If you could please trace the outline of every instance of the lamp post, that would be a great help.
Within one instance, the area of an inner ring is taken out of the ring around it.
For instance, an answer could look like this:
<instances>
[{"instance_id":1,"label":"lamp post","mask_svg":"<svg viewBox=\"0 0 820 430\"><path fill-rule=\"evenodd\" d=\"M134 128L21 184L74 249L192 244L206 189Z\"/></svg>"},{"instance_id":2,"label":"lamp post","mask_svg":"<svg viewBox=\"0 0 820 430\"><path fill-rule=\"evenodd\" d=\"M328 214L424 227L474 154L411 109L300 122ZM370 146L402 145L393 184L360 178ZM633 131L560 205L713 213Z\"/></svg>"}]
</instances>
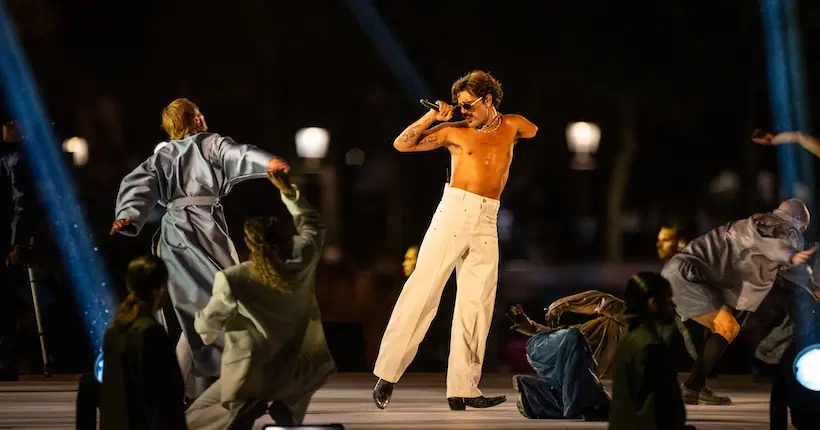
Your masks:
<instances>
[{"instance_id":1,"label":"lamp post","mask_svg":"<svg viewBox=\"0 0 820 430\"><path fill-rule=\"evenodd\" d=\"M566 134L569 149L574 155L570 165L571 169L577 171L590 171L595 169L596 165L591 156L597 151L600 138L600 129L596 124L585 122L574 122L567 125ZM575 251L579 256L587 254L586 247L590 245L596 235L597 225L597 220L589 214L590 210L589 197L589 176L582 172L573 182L577 188L577 203L576 227L578 236L582 238L581 242L575 244Z\"/></svg>"},{"instance_id":2,"label":"lamp post","mask_svg":"<svg viewBox=\"0 0 820 430\"><path fill-rule=\"evenodd\" d=\"M319 179L321 206L321 210L324 216L327 229L326 237L325 260L332 262L337 261L342 257L341 252L338 247L337 237L338 227L336 189L337 181L334 166L321 163L328 153L330 138L329 132L325 129L318 127L309 127L298 130L295 136L297 154L303 161L301 169L303 175L316 175Z\"/></svg>"},{"instance_id":3,"label":"lamp post","mask_svg":"<svg viewBox=\"0 0 820 430\"><path fill-rule=\"evenodd\" d=\"M575 170L595 170L595 163L591 156L597 151L601 134L600 129L595 123L581 122L575 122L567 125L566 135L569 149L575 154L571 162L571 168Z\"/></svg>"}]
</instances>

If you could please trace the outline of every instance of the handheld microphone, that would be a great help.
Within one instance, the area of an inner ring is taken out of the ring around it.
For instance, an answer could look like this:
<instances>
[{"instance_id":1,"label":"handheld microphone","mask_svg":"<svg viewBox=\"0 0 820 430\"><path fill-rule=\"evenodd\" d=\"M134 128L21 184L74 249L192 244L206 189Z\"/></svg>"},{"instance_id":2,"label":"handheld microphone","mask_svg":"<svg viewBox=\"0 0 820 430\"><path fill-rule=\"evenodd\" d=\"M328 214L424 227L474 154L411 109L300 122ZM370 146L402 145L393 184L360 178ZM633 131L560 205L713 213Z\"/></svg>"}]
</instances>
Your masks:
<instances>
[{"instance_id":1,"label":"handheld microphone","mask_svg":"<svg viewBox=\"0 0 820 430\"><path fill-rule=\"evenodd\" d=\"M425 99L420 99L419 102L422 105L430 109L432 109L439 112L439 108L437 104L429 101Z\"/></svg>"}]
</instances>

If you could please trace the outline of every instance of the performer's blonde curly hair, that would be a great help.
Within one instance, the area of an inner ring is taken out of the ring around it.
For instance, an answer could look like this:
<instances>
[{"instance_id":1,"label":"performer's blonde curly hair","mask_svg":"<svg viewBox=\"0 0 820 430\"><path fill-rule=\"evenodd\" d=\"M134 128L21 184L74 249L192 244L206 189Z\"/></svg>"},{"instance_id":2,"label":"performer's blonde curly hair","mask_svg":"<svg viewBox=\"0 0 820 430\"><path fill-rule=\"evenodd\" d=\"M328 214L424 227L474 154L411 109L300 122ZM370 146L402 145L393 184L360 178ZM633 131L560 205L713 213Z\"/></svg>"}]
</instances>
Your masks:
<instances>
[{"instance_id":1,"label":"performer's blonde curly hair","mask_svg":"<svg viewBox=\"0 0 820 430\"><path fill-rule=\"evenodd\" d=\"M252 276L259 281L276 289L283 291L288 290L288 284L280 274L283 266L278 247L276 226L277 222L275 217L265 218L259 217L247 220L244 225L245 240L250 252L250 259L252 266Z\"/></svg>"}]
</instances>

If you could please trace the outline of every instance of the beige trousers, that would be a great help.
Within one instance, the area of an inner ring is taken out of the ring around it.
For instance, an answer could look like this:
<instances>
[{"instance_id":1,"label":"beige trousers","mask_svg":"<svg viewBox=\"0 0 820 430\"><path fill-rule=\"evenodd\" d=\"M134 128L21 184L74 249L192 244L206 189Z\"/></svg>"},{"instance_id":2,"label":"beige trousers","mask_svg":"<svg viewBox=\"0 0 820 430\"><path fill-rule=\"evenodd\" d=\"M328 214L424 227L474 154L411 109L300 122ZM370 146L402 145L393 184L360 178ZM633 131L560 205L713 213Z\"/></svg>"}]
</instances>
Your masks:
<instances>
[{"instance_id":1,"label":"beige trousers","mask_svg":"<svg viewBox=\"0 0 820 430\"><path fill-rule=\"evenodd\" d=\"M394 308L382 340L374 371L375 376L390 382L397 382L415 357L419 346L436 314L444 287L455 267L457 288L447 373L447 397L477 397L482 395L478 387L495 300L498 276L498 250L497 217L499 201L454 188L445 187L444 194L420 247L416 268L406 282Z\"/></svg>"}]
</instances>

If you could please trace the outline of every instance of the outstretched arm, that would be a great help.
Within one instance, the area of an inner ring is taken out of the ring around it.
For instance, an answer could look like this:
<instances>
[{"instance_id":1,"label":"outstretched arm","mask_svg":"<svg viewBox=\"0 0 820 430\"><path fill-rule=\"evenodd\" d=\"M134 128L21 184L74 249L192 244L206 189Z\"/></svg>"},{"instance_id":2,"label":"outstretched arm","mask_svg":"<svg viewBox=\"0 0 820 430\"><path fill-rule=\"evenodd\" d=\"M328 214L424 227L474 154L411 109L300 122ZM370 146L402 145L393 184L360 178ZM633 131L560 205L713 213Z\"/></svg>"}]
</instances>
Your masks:
<instances>
[{"instance_id":1,"label":"outstretched arm","mask_svg":"<svg viewBox=\"0 0 820 430\"><path fill-rule=\"evenodd\" d=\"M609 294L594 290L584 292L561 298L553 302L547 309L547 321L559 317L562 312L570 312L585 315L604 315L610 317L615 317L620 315L623 311L625 306L623 301Z\"/></svg>"},{"instance_id":2,"label":"outstretched arm","mask_svg":"<svg viewBox=\"0 0 820 430\"><path fill-rule=\"evenodd\" d=\"M285 161L264 150L253 145L237 143L229 137L221 137L216 149L219 160L226 178L226 186L230 187L245 180L263 178L270 172L289 172L289 166Z\"/></svg>"},{"instance_id":3,"label":"outstretched arm","mask_svg":"<svg viewBox=\"0 0 820 430\"><path fill-rule=\"evenodd\" d=\"M756 143L766 145L775 145L787 143L798 143L816 156L820 157L820 142L817 138L797 132L784 132L773 136L770 132L759 137L753 137L752 140Z\"/></svg>"},{"instance_id":4,"label":"outstretched arm","mask_svg":"<svg viewBox=\"0 0 820 430\"><path fill-rule=\"evenodd\" d=\"M138 235L151 212L158 202L160 194L158 173L155 164L155 156L152 156L137 167L122 180L116 202L115 213L115 221L110 234L119 233L128 236L134 236Z\"/></svg>"}]
</instances>

